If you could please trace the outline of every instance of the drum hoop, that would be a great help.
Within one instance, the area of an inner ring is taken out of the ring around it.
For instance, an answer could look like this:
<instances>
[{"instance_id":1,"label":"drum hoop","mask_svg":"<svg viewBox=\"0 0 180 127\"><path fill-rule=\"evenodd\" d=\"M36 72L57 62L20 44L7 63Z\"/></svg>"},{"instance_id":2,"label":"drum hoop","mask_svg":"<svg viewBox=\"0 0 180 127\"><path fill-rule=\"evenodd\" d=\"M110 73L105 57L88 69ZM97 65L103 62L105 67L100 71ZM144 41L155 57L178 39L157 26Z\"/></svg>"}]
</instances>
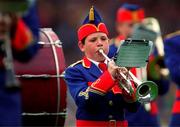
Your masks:
<instances>
[{"instance_id":1,"label":"drum hoop","mask_svg":"<svg viewBox=\"0 0 180 127\"><path fill-rule=\"evenodd\" d=\"M59 40L56 41L52 43L48 43L41 41L38 42L39 45L50 45L54 45L60 48L62 48L62 42ZM49 46L47 46L47 47L48 47Z\"/></svg>"},{"instance_id":2,"label":"drum hoop","mask_svg":"<svg viewBox=\"0 0 180 127\"><path fill-rule=\"evenodd\" d=\"M45 37L46 35L49 40L52 48L52 49L54 57L54 59L56 67L56 73L58 77L60 75L59 68L58 59L56 51L55 45L53 45L54 42L53 41L46 31L45 29L44 32L42 28L41 31L41 32L45 34ZM60 80L61 79L57 78L57 95L58 93L57 102L57 113L59 112L60 102ZM57 115L56 120L56 124L55 124L57 127L58 123L58 115ZM53 32L52 29L51 32Z\"/></svg>"},{"instance_id":3,"label":"drum hoop","mask_svg":"<svg viewBox=\"0 0 180 127\"><path fill-rule=\"evenodd\" d=\"M65 116L67 114L64 110L64 112L60 112L56 113L52 112L54 113L50 112L52 113L46 112L42 112L34 113L24 112L23 111L22 116Z\"/></svg>"},{"instance_id":4,"label":"drum hoop","mask_svg":"<svg viewBox=\"0 0 180 127\"><path fill-rule=\"evenodd\" d=\"M16 75L17 78L27 78L25 79L32 78L64 78L65 75L64 74L58 75L42 74L38 75L26 74L22 74L24 75Z\"/></svg>"}]
</instances>

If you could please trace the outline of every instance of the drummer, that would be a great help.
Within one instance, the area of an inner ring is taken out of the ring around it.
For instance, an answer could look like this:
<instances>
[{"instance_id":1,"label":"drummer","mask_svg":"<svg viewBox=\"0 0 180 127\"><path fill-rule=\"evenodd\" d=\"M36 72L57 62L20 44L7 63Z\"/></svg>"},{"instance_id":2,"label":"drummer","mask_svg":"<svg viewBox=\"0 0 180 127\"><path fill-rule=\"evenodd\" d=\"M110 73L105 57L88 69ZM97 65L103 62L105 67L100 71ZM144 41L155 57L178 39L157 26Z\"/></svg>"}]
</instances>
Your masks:
<instances>
[{"instance_id":1,"label":"drummer","mask_svg":"<svg viewBox=\"0 0 180 127\"><path fill-rule=\"evenodd\" d=\"M127 70L119 67L115 65L114 61L107 62L104 57L100 52L99 54L99 49L103 49L105 54L107 54L109 50L109 44L108 31L100 16L93 6L89 12L88 16L85 19L82 25L78 30L78 45L80 49L85 55L83 59L73 64L66 69L65 74L65 79L68 86L70 92L77 106L76 119L76 123L77 127L82 126L101 126L105 127L110 125L111 126L121 126L125 127L128 126L128 123L124 117L124 108L132 112L136 112L140 103L136 102L135 94L129 95L125 90L120 88L117 83L117 82L122 79L117 77L117 73L122 73L126 74Z\"/></svg>"}]
</instances>

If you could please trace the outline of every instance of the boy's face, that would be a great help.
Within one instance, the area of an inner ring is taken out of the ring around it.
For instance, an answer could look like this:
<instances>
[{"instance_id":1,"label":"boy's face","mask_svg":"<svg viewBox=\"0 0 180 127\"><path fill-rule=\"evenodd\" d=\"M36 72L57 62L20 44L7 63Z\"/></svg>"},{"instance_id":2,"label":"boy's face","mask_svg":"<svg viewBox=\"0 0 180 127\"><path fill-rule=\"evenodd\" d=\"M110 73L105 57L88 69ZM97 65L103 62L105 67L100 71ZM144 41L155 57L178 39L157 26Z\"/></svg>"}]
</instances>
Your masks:
<instances>
[{"instance_id":1,"label":"boy's face","mask_svg":"<svg viewBox=\"0 0 180 127\"><path fill-rule=\"evenodd\" d=\"M105 33L99 32L95 32L97 33L93 33L87 36L85 40L85 43L84 44L80 41L78 44L79 47L82 52L84 52L86 57L98 62L102 61L106 60L105 59L101 53L100 54L98 50L102 48L104 51L106 55L109 51L109 39Z\"/></svg>"}]
</instances>

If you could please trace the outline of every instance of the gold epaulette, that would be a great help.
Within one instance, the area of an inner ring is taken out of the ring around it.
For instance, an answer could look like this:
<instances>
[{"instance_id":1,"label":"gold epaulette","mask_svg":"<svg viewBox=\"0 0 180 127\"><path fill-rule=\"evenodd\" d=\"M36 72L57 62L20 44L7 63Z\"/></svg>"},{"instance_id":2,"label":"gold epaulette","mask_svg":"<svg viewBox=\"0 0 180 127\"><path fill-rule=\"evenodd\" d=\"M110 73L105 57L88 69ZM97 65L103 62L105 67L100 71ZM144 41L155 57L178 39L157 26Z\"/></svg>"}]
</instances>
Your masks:
<instances>
[{"instance_id":1,"label":"gold epaulette","mask_svg":"<svg viewBox=\"0 0 180 127\"><path fill-rule=\"evenodd\" d=\"M180 30L177 31L169 34L168 33L165 37L165 39L171 38L175 36L180 35Z\"/></svg>"},{"instance_id":2,"label":"gold epaulette","mask_svg":"<svg viewBox=\"0 0 180 127\"><path fill-rule=\"evenodd\" d=\"M69 67L73 67L78 64L82 62L84 60L80 60L70 65Z\"/></svg>"}]
</instances>

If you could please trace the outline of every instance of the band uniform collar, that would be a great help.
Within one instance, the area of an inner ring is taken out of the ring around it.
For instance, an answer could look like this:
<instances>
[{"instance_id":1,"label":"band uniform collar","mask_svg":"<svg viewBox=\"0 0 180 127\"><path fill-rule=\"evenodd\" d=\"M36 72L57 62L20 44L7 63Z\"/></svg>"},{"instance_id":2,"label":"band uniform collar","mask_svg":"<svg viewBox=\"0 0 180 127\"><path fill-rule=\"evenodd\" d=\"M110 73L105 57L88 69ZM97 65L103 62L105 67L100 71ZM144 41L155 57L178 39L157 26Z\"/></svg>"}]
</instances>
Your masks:
<instances>
[{"instance_id":1,"label":"band uniform collar","mask_svg":"<svg viewBox=\"0 0 180 127\"><path fill-rule=\"evenodd\" d=\"M88 68L92 67L91 66L91 61L86 57L84 57L82 63L83 67Z\"/></svg>"}]
</instances>

